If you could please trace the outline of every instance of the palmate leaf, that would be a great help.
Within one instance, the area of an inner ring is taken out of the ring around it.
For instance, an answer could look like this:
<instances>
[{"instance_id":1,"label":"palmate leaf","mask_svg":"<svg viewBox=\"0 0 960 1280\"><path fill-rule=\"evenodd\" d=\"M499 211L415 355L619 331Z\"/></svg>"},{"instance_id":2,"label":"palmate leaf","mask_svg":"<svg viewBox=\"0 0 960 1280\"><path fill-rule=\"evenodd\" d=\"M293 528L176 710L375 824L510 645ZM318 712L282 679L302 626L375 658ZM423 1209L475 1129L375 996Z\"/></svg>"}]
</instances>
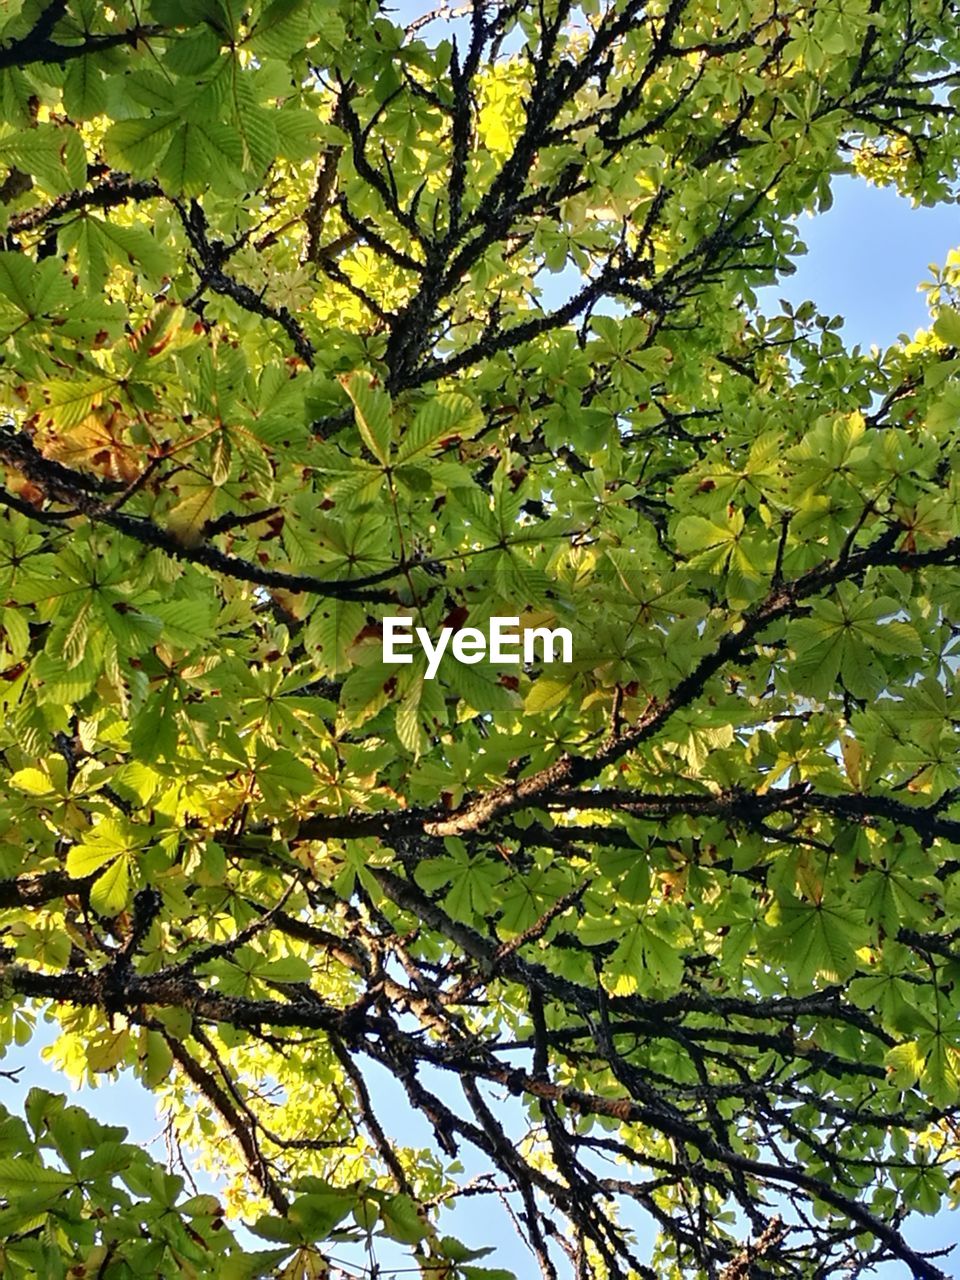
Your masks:
<instances>
[{"instance_id":1,"label":"palmate leaf","mask_svg":"<svg viewBox=\"0 0 960 1280\"><path fill-rule=\"evenodd\" d=\"M62 249L74 252L89 289L100 287L114 265L119 265L143 272L159 282L172 268L173 260L167 251L144 226L119 226L89 213L72 222L60 231L58 239Z\"/></svg>"},{"instance_id":2,"label":"palmate leaf","mask_svg":"<svg viewBox=\"0 0 960 1280\"><path fill-rule=\"evenodd\" d=\"M220 188L228 188L233 184L234 172L243 162L243 148L237 133L228 126L189 120L179 125L170 141L157 169L158 175L166 189L173 193L191 196L200 194L213 183Z\"/></svg>"},{"instance_id":3,"label":"palmate leaf","mask_svg":"<svg viewBox=\"0 0 960 1280\"><path fill-rule=\"evenodd\" d=\"M917 656L923 649L915 628L908 622L891 616L897 612L897 601L885 598L857 602L850 593L843 593L839 602L828 600L816 601L812 607L813 617L798 619L790 628L790 641L796 648L796 671L810 680L811 691L815 694L832 686L840 673L850 691L857 696L871 695L881 685L885 677L883 668L876 659L881 655Z\"/></svg>"},{"instance_id":4,"label":"palmate leaf","mask_svg":"<svg viewBox=\"0 0 960 1280\"><path fill-rule=\"evenodd\" d=\"M100 335L107 337L117 332L120 322L120 311L116 305L100 298L90 298L75 290L73 283L63 272L58 261L50 257L37 264L17 254L0 250L0 338L5 339L17 332L27 339L54 327L60 339L93 339Z\"/></svg>"},{"instance_id":5,"label":"palmate leaf","mask_svg":"<svg viewBox=\"0 0 960 1280\"><path fill-rule=\"evenodd\" d=\"M846 905L832 904L826 901L812 902L793 899L774 906L767 921L774 926L771 941L794 980L803 987L820 975L830 981L844 981L855 971L857 963L856 951L870 939L861 914Z\"/></svg>"},{"instance_id":6,"label":"palmate leaf","mask_svg":"<svg viewBox=\"0 0 960 1280\"><path fill-rule=\"evenodd\" d=\"M517 934L534 925L550 907L554 905L572 886L562 873L554 871L541 872L535 871L526 875L515 875L499 883L496 892L496 903L499 910L499 929L508 935Z\"/></svg>"},{"instance_id":7,"label":"palmate leaf","mask_svg":"<svg viewBox=\"0 0 960 1280\"><path fill-rule=\"evenodd\" d=\"M52 312L71 300L71 289L68 281L59 271L56 265L48 260L38 265L17 254L4 251L0 253L0 293L5 301L30 320L36 320L46 312Z\"/></svg>"},{"instance_id":8,"label":"palmate leaf","mask_svg":"<svg viewBox=\"0 0 960 1280\"><path fill-rule=\"evenodd\" d=\"M863 909L867 922L877 922L889 935L895 935L900 927L911 925L923 917L926 907L938 898L940 889L929 860L919 849L912 848L904 842L896 850L889 853L883 866L878 866L865 874L854 894L857 904Z\"/></svg>"},{"instance_id":9,"label":"palmate leaf","mask_svg":"<svg viewBox=\"0 0 960 1280\"><path fill-rule=\"evenodd\" d=\"M134 852L139 848L143 837L137 829L109 817L100 822L84 839L70 850L67 859L67 870L70 875L80 877L88 875L116 857Z\"/></svg>"},{"instance_id":10,"label":"palmate leaf","mask_svg":"<svg viewBox=\"0 0 960 1280\"><path fill-rule=\"evenodd\" d=\"M621 996L653 991L671 992L679 987L683 974L683 959L675 941L663 936L643 920L637 920L634 926L626 928L619 943L603 969L603 982L612 995Z\"/></svg>"},{"instance_id":11,"label":"palmate leaf","mask_svg":"<svg viewBox=\"0 0 960 1280\"><path fill-rule=\"evenodd\" d=\"M960 1048L936 1029L921 1034L916 1040L904 1041L888 1051L884 1059L895 1083L902 1088L910 1088L921 1082L937 1106L948 1106L960 1099Z\"/></svg>"},{"instance_id":12,"label":"palmate leaf","mask_svg":"<svg viewBox=\"0 0 960 1280\"><path fill-rule=\"evenodd\" d=\"M728 567L744 524L742 515L735 511L727 522L720 523L697 516L688 516L679 522L676 531L677 544L687 555L691 566L706 568L713 572L719 572Z\"/></svg>"}]
</instances>

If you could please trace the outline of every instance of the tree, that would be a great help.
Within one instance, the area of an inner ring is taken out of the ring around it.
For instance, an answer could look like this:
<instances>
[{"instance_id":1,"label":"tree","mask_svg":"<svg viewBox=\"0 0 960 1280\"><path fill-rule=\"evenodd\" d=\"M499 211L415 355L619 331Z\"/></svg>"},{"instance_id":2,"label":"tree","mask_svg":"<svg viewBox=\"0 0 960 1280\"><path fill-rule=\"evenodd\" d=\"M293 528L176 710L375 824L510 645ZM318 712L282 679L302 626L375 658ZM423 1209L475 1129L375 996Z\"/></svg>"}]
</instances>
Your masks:
<instances>
[{"instance_id":1,"label":"tree","mask_svg":"<svg viewBox=\"0 0 960 1280\"><path fill-rule=\"evenodd\" d=\"M883 352L851 349L813 303L764 317L755 295L802 252L796 214L829 207L832 176L850 170L925 203L951 199L957 181L960 24L952 2L640 0L482 4L401 26L366 0L10 1L0 16L0 462L1 793L0 800L0 1044L28 1045L39 1010L60 1028L52 1058L74 1081L133 1071L159 1099L187 1159L227 1177L226 1199L261 1239L227 1231L220 1207L59 1097L34 1089L25 1120L0 1112L0 1252L2 1276L324 1276L337 1251L401 1247L429 1280L502 1277L444 1228L444 1206L471 1206L474 1242L501 1203L547 1277L829 1277L895 1259L925 1280L946 1275L907 1215L935 1213L954 1189L960 1115L960 765L956 681L960 561L958 264L951 261L930 287L934 327ZM524 628L569 626L573 661L518 664L383 662L383 618L410 615L430 633L515 616ZM385 1071L434 1138L422 1147L384 1090ZM641 1217L658 1230L652 1253L634 1235Z\"/></svg>"}]
</instances>

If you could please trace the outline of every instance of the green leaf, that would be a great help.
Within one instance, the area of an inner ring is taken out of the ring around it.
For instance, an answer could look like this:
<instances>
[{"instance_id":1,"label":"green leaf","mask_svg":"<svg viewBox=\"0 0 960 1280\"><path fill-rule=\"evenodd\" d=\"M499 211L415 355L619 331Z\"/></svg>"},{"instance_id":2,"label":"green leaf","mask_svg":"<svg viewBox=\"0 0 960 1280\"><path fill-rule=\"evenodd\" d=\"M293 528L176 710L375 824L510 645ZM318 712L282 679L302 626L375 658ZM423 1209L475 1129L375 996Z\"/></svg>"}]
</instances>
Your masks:
<instances>
[{"instance_id":1,"label":"green leaf","mask_svg":"<svg viewBox=\"0 0 960 1280\"><path fill-rule=\"evenodd\" d=\"M109 127L103 141L105 152L113 164L142 176L154 176L157 158L168 147L176 125L176 116L160 116L117 121Z\"/></svg>"},{"instance_id":2,"label":"green leaf","mask_svg":"<svg viewBox=\"0 0 960 1280\"><path fill-rule=\"evenodd\" d=\"M629 995L639 991L659 990L674 991L679 987L683 974L683 956L669 940L662 938L643 922L638 922L634 927L624 930L621 941L604 967L603 976L604 984L613 995Z\"/></svg>"},{"instance_id":3,"label":"green leaf","mask_svg":"<svg viewBox=\"0 0 960 1280\"><path fill-rule=\"evenodd\" d=\"M48 1189L58 1194L72 1182L69 1175L50 1168L26 1158L2 1158L0 1162L0 1183L9 1195L25 1196L35 1190L45 1193Z\"/></svg>"},{"instance_id":4,"label":"green leaf","mask_svg":"<svg viewBox=\"0 0 960 1280\"><path fill-rule=\"evenodd\" d=\"M773 936L785 964L798 983L806 984L819 975L830 981L843 981L853 973L856 967L856 950L868 940L860 913L849 908L818 902L792 900L774 907L769 920L776 925Z\"/></svg>"},{"instance_id":5,"label":"green leaf","mask_svg":"<svg viewBox=\"0 0 960 1280\"><path fill-rule=\"evenodd\" d=\"M45 393L50 412L50 418L54 425L66 430L76 426L86 418L93 408L101 404L105 395L115 386L112 380L103 377L86 380L51 380L46 384Z\"/></svg>"},{"instance_id":6,"label":"green leaf","mask_svg":"<svg viewBox=\"0 0 960 1280\"><path fill-rule=\"evenodd\" d=\"M302 1233L306 1240L323 1239L350 1213L356 1202L356 1197L351 1192L328 1186L325 1190L315 1190L297 1197L290 1206L289 1219Z\"/></svg>"},{"instance_id":7,"label":"green leaf","mask_svg":"<svg viewBox=\"0 0 960 1280\"><path fill-rule=\"evenodd\" d=\"M403 434L397 452L396 461L398 466L426 457L445 441L455 438L468 440L483 426L483 416L476 406L465 396L453 393L442 393L434 396L419 409L409 430Z\"/></svg>"},{"instance_id":8,"label":"green leaf","mask_svg":"<svg viewBox=\"0 0 960 1280\"><path fill-rule=\"evenodd\" d=\"M313 33L310 10L304 0L274 0L264 10L249 39L250 48L258 56L286 59L304 48Z\"/></svg>"},{"instance_id":9,"label":"green leaf","mask_svg":"<svg viewBox=\"0 0 960 1280\"><path fill-rule=\"evenodd\" d=\"M532 685L524 701L524 710L529 715L535 715L554 710L565 703L575 682L575 676L555 677L540 675Z\"/></svg>"},{"instance_id":10,"label":"green leaf","mask_svg":"<svg viewBox=\"0 0 960 1280\"><path fill-rule=\"evenodd\" d=\"M389 462L393 433L391 400L387 393L375 385L368 375L356 373L341 380L354 406L356 423L363 441L369 451L385 467Z\"/></svg>"},{"instance_id":11,"label":"green leaf","mask_svg":"<svg viewBox=\"0 0 960 1280\"><path fill-rule=\"evenodd\" d=\"M416 1203L408 1195L395 1195L384 1203L381 1210L385 1234L390 1238L401 1242L414 1244L425 1238L429 1233L427 1225L418 1211Z\"/></svg>"},{"instance_id":12,"label":"green leaf","mask_svg":"<svg viewBox=\"0 0 960 1280\"><path fill-rule=\"evenodd\" d=\"M195 488L169 511L167 515L168 528L185 545L194 545L202 540L204 524L212 517L215 510L218 496L218 486L212 483Z\"/></svg>"},{"instance_id":13,"label":"green leaf","mask_svg":"<svg viewBox=\"0 0 960 1280\"><path fill-rule=\"evenodd\" d=\"M157 1031L149 1030L146 1036L146 1049L144 1067L144 1079L148 1086L153 1088L168 1077L173 1066L173 1054L164 1036Z\"/></svg>"},{"instance_id":14,"label":"green leaf","mask_svg":"<svg viewBox=\"0 0 960 1280\"><path fill-rule=\"evenodd\" d=\"M945 307L940 310L934 325L934 330L937 336L950 347L960 347L960 312L951 307Z\"/></svg>"},{"instance_id":15,"label":"green leaf","mask_svg":"<svg viewBox=\"0 0 960 1280\"><path fill-rule=\"evenodd\" d=\"M137 850L143 837L138 831L127 824L109 818L103 820L67 853L66 866L69 875L80 878L87 876L98 869L110 860Z\"/></svg>"},{"instance_id":16,"label":"green leaf","mask_svg":"<svg viewBox=\"0 0 960 1280\"><path fill-rule=\"evenodd\" d=\"M54 794L57 788L48 773L33 767L28 767L17 771L9 777L9 781L11 785L29 794L40 796Z\"/></svg>"},{"instance_id":17,"label":"green leaf","mask_svg":"<svg viewBox=\"0 0 960 1280\"><path fill-rule=\"evenodd\" d=\"M130 858L126 855L121 855L112 861L91 886L90 895L91 904L98 913L107 917L115 916L126 906L129 895L130 879Z\"/></svg>"}]
</instances>

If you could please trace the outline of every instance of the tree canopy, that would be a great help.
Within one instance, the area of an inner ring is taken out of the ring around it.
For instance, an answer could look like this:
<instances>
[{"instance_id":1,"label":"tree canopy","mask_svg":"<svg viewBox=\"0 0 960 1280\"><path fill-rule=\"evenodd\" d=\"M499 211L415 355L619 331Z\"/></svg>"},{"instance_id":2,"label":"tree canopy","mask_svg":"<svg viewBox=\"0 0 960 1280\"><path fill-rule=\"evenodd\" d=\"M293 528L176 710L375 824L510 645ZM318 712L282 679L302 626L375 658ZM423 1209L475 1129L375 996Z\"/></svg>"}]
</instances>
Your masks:
<instances>
[{"instance_id":1,"label":"tree canopy","mask_svg":"<svg viewBox=\"0 0 960 1280\"><path fill-rule=\"evenodd\" d=\"M183 1164L225 1179L218 1200L53 1093L31 1090L23 1117L0 1108L0 1276L319 1277L409 1266L429 1280L495 1280L508 1274L482 1255L497 1216L520 1234L545 1280L866 1276L885 1259L934 1280L951 1264L924 1252L916 1218L951 1202L960 1158L960 722L956 678L960 608L960 255L931 280L932 327L883 351L852 348L813 303L764 315L755 295L803 252L797 214L829 208L832 178L850 171L925 204L954 199L960 158L960 16L953 0L538 0L485 0L411 21L366 0L6 0L0 13L0 1041L12 1066L55 1028L49 1059L74 1083L133 1072L158 1099ZM383 618L403 615L434 632L504 617L573 631L572 662L523 664L383 662Z\"/></svg>"}]
</instances>

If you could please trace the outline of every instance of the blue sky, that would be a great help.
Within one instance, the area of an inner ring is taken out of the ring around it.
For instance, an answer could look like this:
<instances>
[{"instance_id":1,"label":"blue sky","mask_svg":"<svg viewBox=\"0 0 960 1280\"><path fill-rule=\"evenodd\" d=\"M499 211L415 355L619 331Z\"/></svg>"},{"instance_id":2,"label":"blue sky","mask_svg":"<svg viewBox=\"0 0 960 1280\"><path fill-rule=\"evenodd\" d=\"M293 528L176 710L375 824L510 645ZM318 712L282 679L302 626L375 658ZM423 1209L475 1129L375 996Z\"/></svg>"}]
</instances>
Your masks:
<instances>
[{"instance_id":1,"label":"blue sky","mask_svg":"<svg viewBox=\"0 0 960 1280\"><path fill-rule=\"evenodd\" d=\"M825 214L800 220L800 232L809 249L794 275L763 292L765 309L776 310L781 296L796 304L810 297L826 313L843 315L846 321L842 333L848 344L885 346L927 324L926 305L916 285L929 276L929 263L943 263L950 248L960 244L960 212L956 206L915 209L889 189L881 190L847 177L836 181L834 206ZM160 1129L151 1097L127 1077L92 1090L84 1088L80 1102L106 1122L127 1124L133 1140L145 1145ZM441 1227L476 1245L497 1243L497 1253L489 1264L515 1268L521 1277L531 1273L531 1260L500 1216L473 1208L441 1222ZM25 1067L17 1086L0 1079L0 1102L17 1109L27 1089L35 1083L60 1092L68 1090L65 1082L37 1059L40 1044L49 1039L41 1023L36 1039L24 1049L12 1049L2 1067ZM933 1220L918 1219L907 1233L914 1243L931 1248L955 1242L960 1218L946 1213ZM376 1104L395 1121L408 1107L396 1084L385 1077L378 1083ZM413 1117L408 1131L398 1130L412 1142L428 1144L430 1136ZM889 1280L902 1276L902 1268L886 1268L875 1273ZM498 1229L494 1240L489 1237L495 1221Z\"/></svg>"},{"instance_id":2,"label":"blue sky","mask_svg":"<svg viewBox=\"0 0 960 1280\"><path fill-rule=\"evenodd\" d=\"M912 337L917 328L928 326L926 303L916 285L930 276L930 263L943 264L950 249L960 244L960 207L953 205L915 208L892 189L871 187L861 180L845 177L834 180L834 206L824 214L800 217L798 227L809 253L797 262L797 272L764 292L765 309L772 309L782 297L795 304L811 297L825 313L845 317L842 334L847 344L890 346L902 332Z\"/></svg>"}]
</instances>

